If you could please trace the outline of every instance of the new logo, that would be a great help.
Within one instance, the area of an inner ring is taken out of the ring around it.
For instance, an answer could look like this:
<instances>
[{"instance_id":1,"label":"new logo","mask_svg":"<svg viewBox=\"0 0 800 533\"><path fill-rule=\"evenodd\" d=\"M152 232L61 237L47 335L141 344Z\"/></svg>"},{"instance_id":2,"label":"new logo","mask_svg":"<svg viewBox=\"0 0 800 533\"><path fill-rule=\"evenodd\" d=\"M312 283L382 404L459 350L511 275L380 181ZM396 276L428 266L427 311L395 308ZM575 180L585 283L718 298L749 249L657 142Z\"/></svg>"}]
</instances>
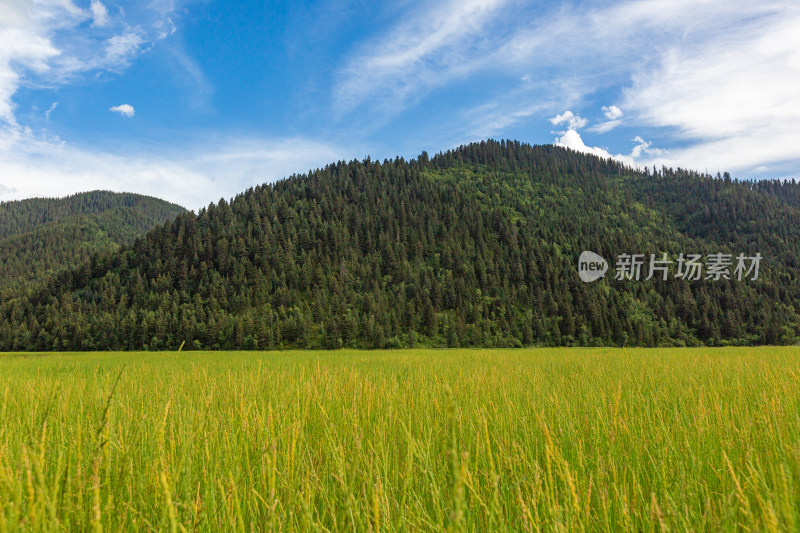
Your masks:
<instances>
[{"instance_id":1,"label":"new logo","mask_svg":"<svg viewBox=\"0 0 800 533\"><path fill-rule=\"evenodd\" d=\"M582 281L587 283L595 281L603 277L608 270L608 264L602 256L590 251L585 251L581 253L578 262L578 266L579 276Z\"/></svg>"}]
</instances>

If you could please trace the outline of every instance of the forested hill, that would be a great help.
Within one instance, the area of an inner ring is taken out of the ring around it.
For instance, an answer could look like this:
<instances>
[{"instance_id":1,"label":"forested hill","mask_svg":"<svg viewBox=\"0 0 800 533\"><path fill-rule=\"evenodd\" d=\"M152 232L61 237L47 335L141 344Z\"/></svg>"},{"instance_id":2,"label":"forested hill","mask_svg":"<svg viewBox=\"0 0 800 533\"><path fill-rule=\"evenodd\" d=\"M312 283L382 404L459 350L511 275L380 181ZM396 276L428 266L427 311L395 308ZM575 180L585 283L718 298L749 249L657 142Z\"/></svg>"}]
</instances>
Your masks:
<instances>
[{"instance_id":1,"label":"forested hill","mask_svg":"<svg viewBox=\"0 0 800 533\"><path fill-rule=\"evenodd\" d=\"M156 227L187 211L183 207L154 198L141 195L95 191L57 199L40 198L0 203L0 302L23 293L55 272L80 265L96 253L115 250L133 244L134 240Z\"/></svg>"},{"instance_id":2,"label":"forested hill","mask_svg":"<svg viewBox=\"0 0 800 533\"><path fill-rule=\"evenodd\" d=\"M30 298L13 300L0 307L0 350L176 349L184 340L189 348L230 348L571 345L662 345L796 343L800 334L798 259L800 251L800 194L796 183L769 182L751 183L679 170L637 172L613 162L555 147L491 141L473 144L429 158L341 162L311 173L251 189L231 200L180 217L119 252L98 255L81 267L55 277ZM667 279L614 280L615 258L624 253L677 257L682 254L728 254L763 255L758 278L737 280L731 266L730 279L679 279L674 265ZM584 284L578 276L578 257L584 249L596 252L611 262L605 278Z\"/></svg>"}]
</instances>

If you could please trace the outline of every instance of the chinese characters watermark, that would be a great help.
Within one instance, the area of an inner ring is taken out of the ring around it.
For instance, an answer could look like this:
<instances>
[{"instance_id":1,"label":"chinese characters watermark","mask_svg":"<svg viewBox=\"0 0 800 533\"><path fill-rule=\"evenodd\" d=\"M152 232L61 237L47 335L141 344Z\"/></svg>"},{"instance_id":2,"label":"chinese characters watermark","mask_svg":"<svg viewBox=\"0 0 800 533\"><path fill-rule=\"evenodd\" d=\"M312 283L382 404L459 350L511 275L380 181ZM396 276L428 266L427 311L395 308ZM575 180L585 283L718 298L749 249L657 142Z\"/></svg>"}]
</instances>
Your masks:
<instances>
[{"instance_id":1,"label":"chinese characters watermark","mask_svg":"<svg viewBox=\"0 0 800 533\"><path fill-rule=\"evenodd\" d=\"M631 281L649 280L656 278L665 281L671 277L689 281L698 281L702 280L715 281L735 279L740 282L744 279L757 280L759 276L759 269L762 256L759 252L754 256L713 253L704 257L700 254L687 254L681 253L676 257L671 257L666 253L658 254L630 254L624 253L617 256L614 272L614 280ZM603 257L593 252L585 251L580 255L578 263L579 276L581 280L588 283L604 277L610 266Z\"/></svg>"}]
</instances>

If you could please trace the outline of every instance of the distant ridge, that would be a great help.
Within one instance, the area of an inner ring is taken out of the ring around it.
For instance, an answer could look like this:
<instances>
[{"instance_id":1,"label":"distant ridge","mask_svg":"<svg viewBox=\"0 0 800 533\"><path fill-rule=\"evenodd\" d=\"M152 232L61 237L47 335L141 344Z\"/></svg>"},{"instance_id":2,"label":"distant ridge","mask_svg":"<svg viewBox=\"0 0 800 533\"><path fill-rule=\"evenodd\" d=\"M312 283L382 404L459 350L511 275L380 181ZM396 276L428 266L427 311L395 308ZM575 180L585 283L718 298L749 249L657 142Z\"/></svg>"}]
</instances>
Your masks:
<instances>
[{"instance_id":1,"label":"distant ridge","mask_svg":"<svg viewBox=\"0 0 800 533\"><path fill-rule=\"evenodd\" d=\"M129 208L146 211L149 216L166 220L186 211L185 208L154 197L130 193L118 193L102 190L96 190L62 197L49 198L41 197L20 200L0 201L0 239L33 230L43 225L76 215L96 215L115 208Z\"/></svg>"},{"instance_id":2,"label":"distant ridge","mask_svg":"<svg viewBox=\"0 0 800 533\"><path fill-rule=\"evenodd\" d=\"M0 295L11 296L3 290L29 288L55 272L79 265L95 253L115 250L122 246L129 245L148 231L186 212L184 208L156 198L134 194L103 191L93 191L60 198L38 198L5 202L0 203Z\"/></svg>"}]
</instances>

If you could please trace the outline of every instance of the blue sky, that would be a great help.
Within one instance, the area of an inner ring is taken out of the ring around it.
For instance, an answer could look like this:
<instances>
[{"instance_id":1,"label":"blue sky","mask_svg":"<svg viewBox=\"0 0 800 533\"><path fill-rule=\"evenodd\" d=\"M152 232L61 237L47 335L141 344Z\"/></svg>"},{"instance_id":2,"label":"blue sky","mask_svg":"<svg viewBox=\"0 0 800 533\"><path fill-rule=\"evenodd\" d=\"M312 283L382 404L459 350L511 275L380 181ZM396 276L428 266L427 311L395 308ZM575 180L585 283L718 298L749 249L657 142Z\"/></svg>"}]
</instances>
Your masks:
<instances>
[{"instance_id":1,"label":"blue sky","mask_svg":"<svg viewBox=\"0 0 800 533\"><path fill-rule=\"evenodd\" d=\"M468 0L432 2L240 2L173 0L0 0L0 201L35 196L59 196L97 188L152 194L195 209L250 187L342 159L414 157L424 150L433 153L484 138L512 138L535 144L553 143L637 165L678 166L712 172L727 171L740 178L800 177L800 6L797 2L722 0L524 2L511 0Z\"/></svg>"}]
</instances>

